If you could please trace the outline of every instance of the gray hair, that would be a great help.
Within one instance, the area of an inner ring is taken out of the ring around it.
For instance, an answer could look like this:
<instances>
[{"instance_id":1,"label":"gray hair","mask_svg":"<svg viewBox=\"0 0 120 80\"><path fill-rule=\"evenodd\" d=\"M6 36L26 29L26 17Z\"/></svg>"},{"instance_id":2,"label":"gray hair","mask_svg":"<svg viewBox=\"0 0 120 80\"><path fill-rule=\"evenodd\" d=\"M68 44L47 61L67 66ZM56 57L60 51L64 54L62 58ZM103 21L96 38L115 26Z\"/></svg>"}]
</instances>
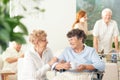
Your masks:
<instances>
[{"instance_id":1,"label":"gray hair","mask_svg":"<svg viewBox=\"0 0 120 80\"><path fill-rule=\"evenodd\" d=\"M105 12L110 12L111 16L112 14L112 10L108 8L106 8L102 10L102 16L103 16L107 13Z\"/></svg>"}]
</instances>

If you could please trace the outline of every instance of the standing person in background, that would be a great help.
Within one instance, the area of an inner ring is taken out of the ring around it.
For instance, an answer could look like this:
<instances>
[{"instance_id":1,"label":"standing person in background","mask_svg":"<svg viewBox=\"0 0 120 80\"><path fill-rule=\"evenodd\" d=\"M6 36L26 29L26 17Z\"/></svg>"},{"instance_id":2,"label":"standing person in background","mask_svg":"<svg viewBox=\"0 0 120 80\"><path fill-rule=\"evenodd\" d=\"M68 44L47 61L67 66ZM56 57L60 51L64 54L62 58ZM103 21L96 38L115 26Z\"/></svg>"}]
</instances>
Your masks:
<instances>
[{"instance_id":1,"label":"standing person in background","mask_svg":"<svg viewBox=\"0 0 120 80\"><path fill-rule=\"evenodd\" d=\"M87 13L83 10L81 10L77 12L76 16L76 20L73 25L72 28L72 29L76 29L77 28L83 30L85 33L87 35L92 34L88 31L87 20Z\"/></svg>"},{"instance_id":2,"label":"standing person in background","mask_svg":"<svg viewBox=\"0 0 120 80\"><path fill-rule=\"evenodd\" d=\"M9 80L17 80L17 63L18 59L24 57L24 55L21 51L21 47L22 45L16 42L12 42L12 45L5 50L2 55L2 57L4 64L2 70L7 70L11 71L16 72L16 75L13 75L9 76Z\"/></svg>"},{"instance_id":3,"label":"standing person in background","mask_svg":"<svg viewBox=\"0 0 120 80\"><path fill-rule=\"evenodd\" d=\"M53 55L50 49L50 48L47 47L48 42L47 39L47 33L46 35L45 31L41 30L32 30L34 31L30 34L29 39L29 40L33 45L26 53L24 57L23 70L24 68L22 75L23 73L23 80L46 80L46 73L49 69L50 70L51 67L53 63L55 63L57 60L57 58L53 58Z\"/></svg>"},{"instance_id":4,"label":"standing person in background","mask_svg":"<svg viewBox=\"0 0 120 80\"><path fill-rule=\"evenodd\" d=\"M104 50L104 53L109 53L112 49L112 44L114 40L115 46L115 50L118 51L118 37L119 33L117 23L116 21L111 19L112 15L112 13L111 9L107 8L105 8L102 12L102 19L101 19L97 21L96 22L93 30L93 34L94 38L93 37L94 41L93 44L97 51L98 52L102 52L100 51Z\"/></svg>"}]
</instances>

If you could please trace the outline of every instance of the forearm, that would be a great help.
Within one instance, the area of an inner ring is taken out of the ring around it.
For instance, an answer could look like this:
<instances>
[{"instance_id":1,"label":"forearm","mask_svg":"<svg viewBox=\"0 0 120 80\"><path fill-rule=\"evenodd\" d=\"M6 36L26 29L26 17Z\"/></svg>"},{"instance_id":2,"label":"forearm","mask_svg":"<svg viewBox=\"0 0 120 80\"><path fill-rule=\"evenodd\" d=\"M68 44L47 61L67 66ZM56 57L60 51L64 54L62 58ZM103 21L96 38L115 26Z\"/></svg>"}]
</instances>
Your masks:
<instances>
[{"instance_id":1,"label":"forearm","mask_svg":"<svg viewBox=\"0 0 120 80\"><path fill-rule=\"evenodd\" d=\"M21 54L17 57L9 57L5 59L8 63L12 63L17 62L19 58L23 58L24 56L24 54Z\"/></svg>"},{"instance_id":2,"label":"forearm","mask_svg":"<svg viewBox=\"0 0 120 80\"><path fill-rule=\"evenodd\" d=\"M59 70L62 69L69 70L71 67L70 62L68 62L60 63L62 62L58 63L55 67L55 69Z\"/></svg>"},{"instance_id":3,"label":"forearm","mask_svg":"<svg viewBox=\"0 0 120 80\"><path fill-rule=\"evenodd\" d=\"M82 64L78 66L76 70L79 72L86 70L90 70L90 71L95 69L96 68L92 65L90 65L84 64L86 65Z\"/></svg>"},{"instance_id":4,"label":"forearm","mask_svg":"<svg viewBox=\"0 0 120 80\"><path fill-rule=\"evenodd\" d=\"M9 63L13 63L17 61L19 59L16 57L9 57L11 58L7 58L6 61Z\"/></svg>"},{"instance_id":5,"label":"forearm","mask_svg":"<svg viewBox=\"0 0 120 80\"><path fill-rule=\"evenodd\" d=\"M96 68L92 65L85 65L85 69L88 70L94 70Z\"/></svg>"},{"instance_id":6,"label":"forearm","mask_svg":"<svg viewBox=\"0 0 120 80\"><path fill-rule=\"evenodd\" d=\"M118 37L115 37L114 44L115 42L115 50L119 51L118 50Z\"/></svg>"},{"instance_id":7,"label":"forearm","mask_svg":"<svg viewBox=\"0 0 120 80\"><path fill-rule=\"evenodd\" d=\"M98 52L98 42L97 37L94 37L93 41L93 45L97 52Z\"/></svg>"}]
</instances>

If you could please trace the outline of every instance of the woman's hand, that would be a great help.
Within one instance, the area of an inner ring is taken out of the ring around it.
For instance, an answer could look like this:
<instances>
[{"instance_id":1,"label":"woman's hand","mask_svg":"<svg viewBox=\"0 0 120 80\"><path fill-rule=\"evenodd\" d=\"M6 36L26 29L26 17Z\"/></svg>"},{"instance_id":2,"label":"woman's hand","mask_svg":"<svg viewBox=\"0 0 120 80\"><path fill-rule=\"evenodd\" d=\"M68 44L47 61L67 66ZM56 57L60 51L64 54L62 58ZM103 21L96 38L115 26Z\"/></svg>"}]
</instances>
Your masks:
<instances>
[{"instance_id":1,"label":"woman's hand","mask_svg":"<svg viewBox=\"0 0 120 80\"><path fill-rule=\"evenodd\" d=\"M56 62L58 61L57 57L54 57L47 63L51 66Z\"/></svg>"},{"instance_id":2,"label":"woman's hand","mask_svg":"<svg viewBox=\"0 0 120 80\"><path fill-rule=\"evenodd\" d=\"M77 67L77 71L79 72L85 70L86 69L86 65L82 65L84 64L80 65Z\"/></svg>"},{"instance_id":3,"label":"woman's hand","mask_svg":"<svg viewBox=\"0 0 120 80\"><path fill-rule=\"evenodd\" d=\"M62 69L69 70L71 67L70 62L66 62L62 60L62 61L58 63L55 67L55 69L59 70Z\"/></svg>"}]
</instances>

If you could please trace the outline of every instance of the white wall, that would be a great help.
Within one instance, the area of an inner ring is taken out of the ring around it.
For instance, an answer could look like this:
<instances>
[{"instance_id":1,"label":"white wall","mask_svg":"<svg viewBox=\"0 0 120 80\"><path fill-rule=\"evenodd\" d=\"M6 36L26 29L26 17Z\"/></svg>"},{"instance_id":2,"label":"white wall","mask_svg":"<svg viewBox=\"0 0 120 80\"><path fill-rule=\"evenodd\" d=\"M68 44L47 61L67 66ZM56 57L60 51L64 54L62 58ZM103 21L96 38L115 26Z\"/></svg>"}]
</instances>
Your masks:
<instances>
[{"instance_id":1,"label":"white wall","mask_svg":"<svg viewBox=\"0 0 120 80\"><path fill-rule=\"evenodd\" d=\"M66 36L66 32L67 34L68 30L70 30L75 18L76 6L76 0L43 0L42 7L44 7L46 9L45 13L41 13L34 15L33 14L29 16L25 16L27 17L21 21L27 26L29 32L30 32L34 29L38 29L36 28L42 29L46 31L48 35L48 39L49 43L48 45L53 51L57 51L55 50L66 48L64 47L68 46L68 42Z\"/></svg>"}]
</instances>

